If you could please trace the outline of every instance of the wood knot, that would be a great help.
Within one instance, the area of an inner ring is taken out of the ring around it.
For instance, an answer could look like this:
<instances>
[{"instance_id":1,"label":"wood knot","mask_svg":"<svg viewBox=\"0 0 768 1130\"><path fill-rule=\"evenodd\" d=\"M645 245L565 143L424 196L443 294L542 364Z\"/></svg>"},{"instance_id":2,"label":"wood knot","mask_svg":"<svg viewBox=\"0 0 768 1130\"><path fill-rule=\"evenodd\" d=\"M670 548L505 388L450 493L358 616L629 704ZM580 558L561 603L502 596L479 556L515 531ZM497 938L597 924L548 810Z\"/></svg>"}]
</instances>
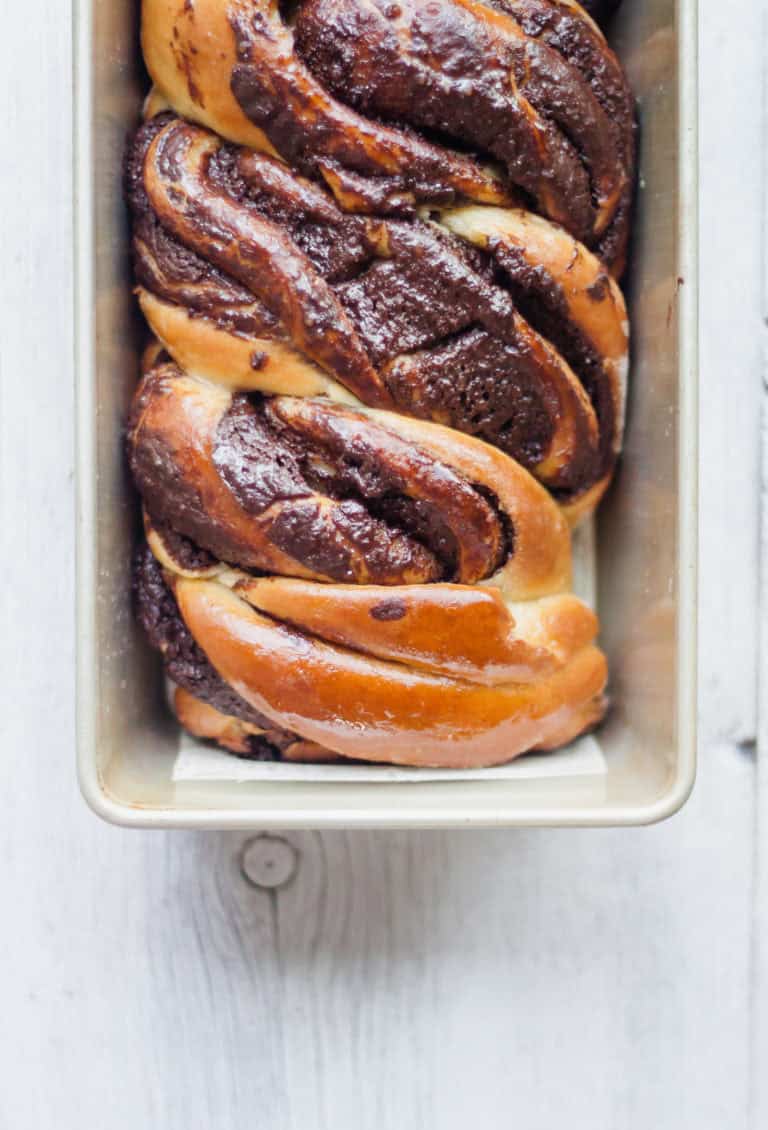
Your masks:
<instances>
[{"instance_id":1,"label":"wood knot","mask_svg":"<svg viewBox=\"0 0 768 1130\"><path fill-rule=\"evenodd\" d=\"M261 889L278 889L288 884L295 875L298 864L298 854L294 846L282 837L270 835L260 835L247 841L242 848L240 859L241 872L246 880L254 886Z\"/></svg>"}]
</instances>

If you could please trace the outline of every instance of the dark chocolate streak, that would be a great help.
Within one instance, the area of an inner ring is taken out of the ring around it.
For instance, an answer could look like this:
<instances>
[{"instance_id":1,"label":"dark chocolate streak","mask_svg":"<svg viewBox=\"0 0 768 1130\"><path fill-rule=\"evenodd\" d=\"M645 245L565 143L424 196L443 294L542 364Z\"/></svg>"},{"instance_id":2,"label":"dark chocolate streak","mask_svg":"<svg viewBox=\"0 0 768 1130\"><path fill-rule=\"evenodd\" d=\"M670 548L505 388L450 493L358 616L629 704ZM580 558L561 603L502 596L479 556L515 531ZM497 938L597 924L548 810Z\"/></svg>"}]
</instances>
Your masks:
<instances>
[{"instance_id":1,"label":"dark chocolate streak","mask_svg":"<svg viewBox=\"0 0 768 1130\"><path fill-rule=\"evenodd\" d=\"M502 270L505 284L509 289L520 312L541 336L550 341L579 377L594 407L599 427L599 455L597 463L590 464L594 480L605 474L615 459L614 442L616 405L608 382L603 372L602 363L594 347L569 318L566 299L559 284L543 269L531 266L519 250L500 244L492 245L492 259ZM602 299L608 284L607 276L601 275L591 289L600 291L594 297Z\"/></svg>"},{"instance_id":2,"label":"dark chocolate streak","mask_svg":"<svg viewBox=\"0 0 768 1130\"><path fill-rule=\"evenodd\" d=\"M626 182L617 204L611 223L594 248L608 264L623 264L630 228L635 169L636 125L634 98L621 65L602 37L571 9L548 0L485 0L514 17L528 36L540 40L579 70L589 84L595 97L614 124L618 158L623 162L626 173ZM619 0L598 0L591 4L582 5L594 16L603 20L618 6Z\"/></svg>"},{"instance_id":3,"label":"dark chocolate streak","mask_svg":"<svg viewBox=\"0 0 768 1130\"><path fill-rule=\"evenodd\" d=\"M275 24L262 13L230 13L230 21L236 45L238 62L233 66L230 88L245 115L266 134L282 157L305 175L327 178L332 175L355 200L360 211L412 216L415 202L450 203L461 197L465 189L485 200L504 201L502 186L491 173L482 173L472 159L428 141L415 133L357 115L342 99L334 101L294 54L291 34L276 29Z\"/></svg>"},{"instance_id":4,"label":"dark chocolate streak","mask_svg":"<svg viewBox=\"0 0 768 1130\"><path fill-rule=\"evenodd\" d=\"M395 122L408 122L438 138L466 145L501 161L512 184L525 191L542 211L565 225L578 238L594 246L597 235L595 203L604 196L609 199L628 178L627 158L632 142L625 118L617 119L589 67L593 57L611 55L596 33L571 12L570 25L582 24L587 30L570 33L581 43L589 42L591 50L580 54L561 49L561 42L537 30L527 41L515 32L516 23L482 18L483 3L473 12L449 0L439 2L371 0L362 6L355 0L306 0L299 7L295 28L296 49L313 74L335 95L365 115ZM534 20L542 1L493 0L489 5L515 17L531 8ZM622 81L620 69L609 62L602 65ZM512 73L517 89L509 82Z\"/></svg>"},{"instance_id":5,"label":"dark chocolate streak","mask_svg":"<svg viewBox=\"0 0 768 1130\"><path fill-rule=\"evenodd\" d=\"M346 373L355 370L355 356L364 356L382 387L401 410L426 419L434 419L493 444L532 469L549 449L556 412L542 369L542 358L519 331L516 306L557 345L567 343L566 357L587 387L599 412L606 393L594 374L594 358L584 343L577 350L570 342L576 333L561 302L554 309L547 290L553 285L534 271L511 279L495 270L490 257L434 226L417 221L380 221L344 214L327 194L267 157L222 144L207 163L206 180L243 213L239 229L246 230L251 214L279 227L318 278L328 285L327 312L313 323L318 334L329 317L352 326L356 345L345 366ZM138 174L132 175L130 194L137 217L134 242L139 280L152 291L237 332L287 338L287 329L245 286L207 263L204 225L192 251L167 232L149 206ZM590 442L550 485L561 492L574 493L589 486L600 474ZM136 168L158 126L153 122L139 133L129 168ZM301 300L301 296L284 296L284 309ZM334 371L337 379L345 380L345 371ZM336 351L347 348L339 338Z\"/></svg>"},{"instance_id":6,"label":"dark chocolate streak","mask_svg":"<svg viewBox=\"0 0 768 1130\"><path fill-rule=\"evenodd\" d=\"M280 751L296 739L296 735L276 728L270 719L256 711L223 680L192 636L182 618L172 592L164 580L161 568L145 543L137 549L134 559L133 582L137 615L152 647L161 653L166 673L173 682L200 700L224 714L238 718L268 732L263 738L255 735L250 740L251 756L258 759L279 759Z\"/></svg>"},{"instance_id":7,"label":"dark chocolate streak","mask_svg":"<svg viewBox=\"0 0 768 1130\"><path fill-rule=\"evenodd\" d=\"M363 556L371 575L385 581L407 569L417 569L428 580L452 579L457 574L459 550L457 535L462 537L472 551L488 559L484 575L490 575L513 548L510 540L500 536L495 509L458 476L409 447L407 461L402 461L402 443L384 432L376 432L369 438L365 420L352 413L332 413L327 407L311 409L300 419L285 418L283 402L239 395L220 423L213 458L217 470L242 507L256 516L277 508L269 533L272 543L314 571L342 582L356 579L350 554ZM410 474L418 484L426 474L432 499L411 497ZM455 521L456 505L467 518L458 535ZM339 503L329 515L321 500L330 499ZM454 500L454 525L449 524L449 499ZM447 500L444 511L439 502L441 491ZM494 539L499 549L491 552Z\"/></svg>"},{"instance_id":8,"label":"dark chocolate streak","mask_svg":"<svg viewBox=\"0 0 768 1130\"><path fill-rule=\"evenodd\" d=\"M310 569L340 581L354 581L350 551L362 554L372 572L385 574L411 565L423 569L431 580L439 579L449 563L441 564L435 553L398 527L393 528L376 516L376 485L372 475L353 477L343 458L332 463L328 452L295 434L281 422L268 401L238 395L219 426L213 458L217 470L239 502L249 513L260 515L276 504L280 509L269 530L272 543ZM329 519L324 513L319 495L342 501Z\"/></svg>"}]
</instances>

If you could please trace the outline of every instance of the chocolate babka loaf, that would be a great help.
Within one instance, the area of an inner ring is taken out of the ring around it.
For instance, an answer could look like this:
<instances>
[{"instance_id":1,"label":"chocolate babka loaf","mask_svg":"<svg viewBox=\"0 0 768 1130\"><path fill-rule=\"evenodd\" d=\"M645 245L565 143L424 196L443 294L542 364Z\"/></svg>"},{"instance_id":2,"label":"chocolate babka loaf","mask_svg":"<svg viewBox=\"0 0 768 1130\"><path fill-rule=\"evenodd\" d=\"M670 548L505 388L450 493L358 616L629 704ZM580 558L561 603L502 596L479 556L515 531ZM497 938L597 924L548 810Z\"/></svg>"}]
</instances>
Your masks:
<instances>
[{"instance_id":1,"label":"chocolate babka loaf","mask_svg":"<svg viewBox=\"0 0 768 1130\"><path fill-rule=\"evenodd\" d=\"M144 505L146 543L138 550L135 574L138 613L175 686L175 709L184 727L243 756L319 760L337 756L417 765L474 766L501 763L526 750L554 748L596 723L604 712L606 672L594 614L570 592L570 527L594 509L610 480L621 443L628 345L627 314L618 283L628 238L634 158L632 101L621 69L595 22L573 0L310 0L289 4L239 0L144 0L142 38L154 89L125 161L138 299L157 343L149 349L128 427L129 462Z\"/></svg>"},{"instance_id":2,"label":"chocolate babka loaf","mask_svg":"<svg viewBox=\"0 0 768 1130\"><path fill-rule=\"evenodd\" d=\"M274 0L143 0L143 46L145 59L159 96L184 117L209 127L226 139L282 158L300 173L325 181L345 211L408 214L418 205L461 201L528 206L561 224L618 270L626 249L634 158L632 99L623 72L597 26L574 0L307 0L281 4Z\"/></svg>"}]
</instances>

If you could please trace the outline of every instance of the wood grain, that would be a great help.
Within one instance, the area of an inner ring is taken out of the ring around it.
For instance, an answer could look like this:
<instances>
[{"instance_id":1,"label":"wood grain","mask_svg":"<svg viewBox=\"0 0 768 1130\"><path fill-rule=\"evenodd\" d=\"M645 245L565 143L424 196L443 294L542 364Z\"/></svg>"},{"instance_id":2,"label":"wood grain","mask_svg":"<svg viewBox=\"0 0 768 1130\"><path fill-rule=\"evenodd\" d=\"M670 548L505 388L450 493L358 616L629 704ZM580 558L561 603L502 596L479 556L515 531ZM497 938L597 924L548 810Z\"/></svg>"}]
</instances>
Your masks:
<instances>
[{"instance_id":1,"label":"wood grain","mask_svg":"<svg viewBox=\"0 0 768 1130\"><path fill-rule=\"evenodd\" d=\"M5 913L0 980L1 1130L198 1130L431 1129L568 1126L573 1130L757 1129L768 1124L767 805L765 769L752 744L760 725L762 753L768 752L765 673L757 715L758 635L767 656L765 575L762 619L758 610L758 463L761 390L760 247L760 5L743 5L738 34L731 34L725 6L702 0L702 739L699 783L685 812L661 828L615 832L514 832L290 835L300 855L296 877L280 890L259 890L241 876L242 835L127 833L100 824L81 804L74 779L70 57L70 5L33 1L8 7L0 49L9 136L0 188L0 493L2 550L2 785L7 804L0 831Z\"/></svg>"},{"instance_id":2,"label":"wood grain","mask_svg":"<svg viewBox=\"0 0 768 1130\"><path fill-rule=\"evenodd\" d=\"M765 340L762 400L761 553L759 612L759 667L756 758L755 822L756 826L754 894L754 914L751 939L752 976L751 1103L755 1127L768 1124L768 1078L765 1068L768 1057L768 341ZM765 229L765 248L768 253L768 229ZM768 25L765 40L768 47Z\"/></svg>"},{"instance_id":3,"label":"wood grain","mask_svg":"<svg viewBox=\"0 0 768 1130\"><path fill-rule=\"evenodd\" d=\"M748 158L764 151L765 115L762 108L763 4L745 5L738 36L733 36L733 9L712 0L701 0L700 250L701 298L701 457L700 480L703 520L700 525L701 579L706 611L700 622L701 721L705 733L716 733L735 743L752 743L756 740L759 527L760 401L762 346L763 257L761 245L763 184L761 160ZM736 143L745 160L726 160L723 155ZM739 531L724 541L724 530Z\"/></svg>"}]
</instances>

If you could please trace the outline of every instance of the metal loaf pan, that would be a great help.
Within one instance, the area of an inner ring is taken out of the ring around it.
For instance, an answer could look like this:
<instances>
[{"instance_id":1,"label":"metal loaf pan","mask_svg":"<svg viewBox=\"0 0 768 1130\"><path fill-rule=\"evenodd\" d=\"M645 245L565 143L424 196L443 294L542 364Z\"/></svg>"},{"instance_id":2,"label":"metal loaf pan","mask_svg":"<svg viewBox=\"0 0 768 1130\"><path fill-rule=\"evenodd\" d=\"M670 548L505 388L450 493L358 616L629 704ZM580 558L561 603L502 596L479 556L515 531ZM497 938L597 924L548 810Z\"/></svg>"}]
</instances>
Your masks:
<instances>
[{"instance_id":1,"label":"metal loaf pan","mask_svg":"<svg viewBox=\"0 0 768 1130\"><path fill-rule=\"evenodd\" d=\"M598 518L598 607L611 668L612 711L599 736L609 769L604 776L398 783L172 782L177 733L163 701L159 667L132 619L129 568L138 512L123 460L122 431L127 403L136 382L141 330L131 295L127 221L121 197L121 159L127 132L137 121L146 82L138 49L138 0L76 0L75 9L78 453L78 735L80 784L87 801L102 817L124 825L216 828L549 825L619 825L654 821L677 811L689 793L695 773L697 383L696 236L696 0L626 0L610 32L639 98L641 126L640 190L628 286L633 328L633 358L625 454L617 478Z\"/></svg>"}]
</instances>

